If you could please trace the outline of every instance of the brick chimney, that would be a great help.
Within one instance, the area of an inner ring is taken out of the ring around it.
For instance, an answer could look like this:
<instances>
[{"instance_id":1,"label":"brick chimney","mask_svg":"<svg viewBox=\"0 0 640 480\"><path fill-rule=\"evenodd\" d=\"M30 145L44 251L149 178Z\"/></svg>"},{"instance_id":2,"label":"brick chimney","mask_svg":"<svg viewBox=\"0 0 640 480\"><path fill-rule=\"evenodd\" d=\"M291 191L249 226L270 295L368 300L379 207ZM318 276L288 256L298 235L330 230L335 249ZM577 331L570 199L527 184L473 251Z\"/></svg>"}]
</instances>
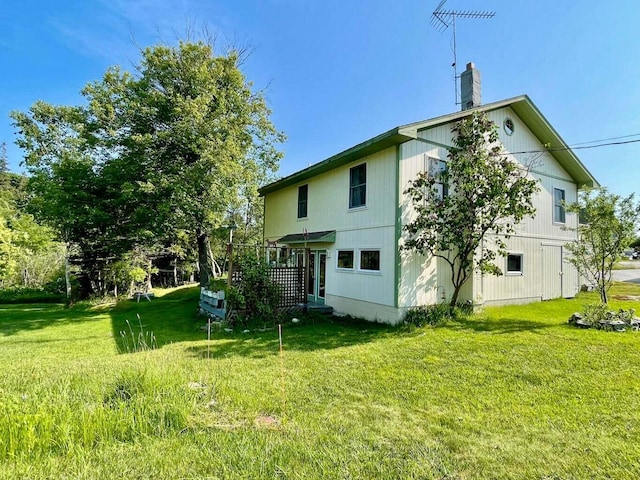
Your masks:
<instances>
[{"instance_id":1,"label":"brick chimney","mask_svg":"<svg viewBox=\"0 0 640 480\"><path fill-rule=\"evenodd\" d=\"M471 62L466 64L466 70L460 75L461 83L461 109L464 110L470 109L481 105L481 85L480 72L475 68L474 64Z\"/></svg>"}]
</instances>

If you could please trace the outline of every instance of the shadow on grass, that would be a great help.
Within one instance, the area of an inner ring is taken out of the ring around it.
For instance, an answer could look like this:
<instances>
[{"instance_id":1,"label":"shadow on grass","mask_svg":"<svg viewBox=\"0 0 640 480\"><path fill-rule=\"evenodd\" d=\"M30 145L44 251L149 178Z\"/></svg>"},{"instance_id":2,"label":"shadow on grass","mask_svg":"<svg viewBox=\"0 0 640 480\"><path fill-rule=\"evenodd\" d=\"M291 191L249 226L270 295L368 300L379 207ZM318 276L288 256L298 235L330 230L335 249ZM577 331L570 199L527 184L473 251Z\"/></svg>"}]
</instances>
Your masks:
<instances>
[{"instance_id":1,"label":"shadow on grass","mask_svg":"<svg viewBox=\"0 0 640 480\"><path fill-rule=\"evenodd\" d=\"M466 317L462 317L448 324L446 328L475 331L473 332L484 332L498 334L508 334L531 331L538 331L558 326L552 323L527 320L512 317L506 318Z\"/></svg>"},{"instance_id":2,"label":"shadow on grass","mask_svg":"<svg viewBox=\"0 0 640 480\"><path fill-rule=\"evenodd\" d=\"M333 349L377 341L392 335L396 335L399 331L392 327L356 320L333 317L327 317L320 320L314 319L312 324L310 320L303 319L303 323L296 325L286 322L282 327L283 345L284 351L307 351ZM249 358L261 358L278 354L279 350L279 339L277 326L263 332L253 331L246 333L224 333L217 331L213 332L210 345L198 345L187 348L187 352L196 357L213 359L222 357L237 356Z\"/></svg>"},{"instance_id":3,"label":"shadow on grass","mask_svg":"<svg viewBox=\"0 0 640 480\"><path fill-rule=\"evenodd\" d=\"M142 332L143 337L154 335L156 347L161 347L170 343L201 340L206 337L200 327L206 321L197 315L199 292L199 287L191 287L177 290L150 301L143 298L138 302L131 300L119 302L110 312L113 337L119 353L128 353L134 350L133 344Z\"/></svg>"},{"instance_id":4,"label":"shadow on grass","mask_svg":"<svg viewBox=\"0 0 640 480\"><path fill-rule=\"evenodd\" d=\"M11 336L22 332L39 330L54 325L61 325L75 323L80 323L97 320L97 317L105 314L104 310L101 311L90 305L77 305L72 308L67 308L62 304L6 304L0 305L0 335Z\"/></svg>"},{"instance_id":5,"label":"shadow on grass","mask_svg":"<svg viewBox=\"0 0 640 480\"><path fill-rule=\"evenodd\" d=\"M176 342L199 342L198 346L187 347L186 352L196 357L207 358L226 356L262 357L279 352L279 344L277 326L272 325L263 331L250 327L250 332L242 334L243 328L236 328L233 334L217 327L212 330L211 343L207 346L206 318L198 315L199 286L177 290L150 301L141 298L140 303L133 301L121 302L110 311L113 337L119 353L124 354L134 352L133 343L141 336L146 339L153 335L157 349ZM284 323L283 328L283 340L287 350L310 350L335 348L372 341L398 330L391 327L349 318L314 316L307 317L299 316L303 319L301 324Z\"/></svg>"}]
</instances>

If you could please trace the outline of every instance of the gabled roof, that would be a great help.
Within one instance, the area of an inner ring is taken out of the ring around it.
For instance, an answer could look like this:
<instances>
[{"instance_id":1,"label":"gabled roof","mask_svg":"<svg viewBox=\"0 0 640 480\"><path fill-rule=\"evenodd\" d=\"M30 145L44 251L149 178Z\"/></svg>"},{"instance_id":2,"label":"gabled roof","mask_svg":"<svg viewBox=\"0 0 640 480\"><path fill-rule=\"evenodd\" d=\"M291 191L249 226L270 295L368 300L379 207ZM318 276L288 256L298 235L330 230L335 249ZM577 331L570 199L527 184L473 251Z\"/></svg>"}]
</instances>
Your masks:
<instances>
[{"instance_id":1,"label":"gabled roof","mask_svg":"<svg viewBox=\"0 0 640 480\"><path fill-rule=\"evenodd\" d=\"M418 138L418 131L457 121L474 112L487 112L506 107L510 107L529 129L544 145L548 145L549 152L576 182L580 186L586 186L595 187L599 185L597 181L568 146L526 94L515 97L419 122L399 126L322 161L258 189L261 196L304 181L315 176L392 146L397 145Z\"/></svg>"}]
</instances>

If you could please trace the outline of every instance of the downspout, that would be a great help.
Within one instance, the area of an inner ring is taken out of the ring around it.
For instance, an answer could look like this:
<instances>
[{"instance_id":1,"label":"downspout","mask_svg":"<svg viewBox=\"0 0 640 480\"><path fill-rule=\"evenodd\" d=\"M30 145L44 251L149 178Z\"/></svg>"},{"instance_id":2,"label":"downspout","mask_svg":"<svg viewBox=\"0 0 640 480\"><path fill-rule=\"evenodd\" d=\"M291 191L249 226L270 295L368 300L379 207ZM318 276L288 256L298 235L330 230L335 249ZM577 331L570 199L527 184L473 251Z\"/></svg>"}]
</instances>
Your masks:
<instances>
[{"instance_id":1,"label":"downspout","mask_svg":"<svg viewBox=\"0 0 640 480\"><path fill-rule=\"evenodd\" d=\"M402 213L401 204L400 173L401 145L396 145L395 185L395 196L396 200L395 215L395 257L394 280L394 306L397 310L399 307L399 295L401 278L402 264L402 260L400 250L400 243L402 231Z\"/></svg>"},{"instance_id":2,"label":"downspout","mask_svg":"<svg viewBox=\"0 0 640 480\"><path fill-rule=\"evenodd\" d=\"M262 227L263 239L263 244L265 243L266 225L266 194L263 198L263 219L262 223L263 223Z\"/></svg>"}]
</instances>

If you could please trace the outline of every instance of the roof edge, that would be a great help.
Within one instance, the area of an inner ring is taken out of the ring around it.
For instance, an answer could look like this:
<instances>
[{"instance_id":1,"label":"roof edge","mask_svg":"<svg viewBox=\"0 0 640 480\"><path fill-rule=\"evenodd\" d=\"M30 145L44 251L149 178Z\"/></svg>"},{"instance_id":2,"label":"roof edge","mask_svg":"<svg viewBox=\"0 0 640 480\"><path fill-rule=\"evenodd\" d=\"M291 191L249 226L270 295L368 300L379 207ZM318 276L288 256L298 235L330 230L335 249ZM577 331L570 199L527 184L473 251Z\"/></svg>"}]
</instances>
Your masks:
<instances>
[{"instance_id":1,"label":"roof edge","mask_svg":"<svg viewBox=\"0 0 640 480\"><path fill-rule=\"evenodd\" d=\"M262 187L257 192L262 196L303 181L319 174L328 171L389 147L417 138L417 129L410 126L404 127L400 126L392 129L357 145L341 152L322 161Z\"/></svg>"},{"instance_id":2,"label":"roof edge","mask_svg":"<svg viewBox=\"0 0 640 480\"><path fill-rule=\"evenodd\" d=\"M535 136L540 139L545 139L551 137L551 142L544 142L548 143L547 150L577 183L578 187L586 186L591 187L598 187L600 184L565 141L555 129L529 97L525 95L523 99L525 102L516 102L511 105L512 110L520 117ZM528 113L533 115L536 118L526 118ZM528 112L523 110L528 109Z\"/></svg>"},{"instance_id":3,"label":"roof edge","mask_svg":"<svg viewBox=\"0 0 640 480\"><path fill-rule=\"evenodd\" d=\"M549 152L567 171L579 186L585 186L598 187L599 183L548 121L527 94L517 96L421 121L399 126L297 172L262 187L258 191L261 196L277 191L356 160L389 147L396 145L418 138L418 131L456 121L475 112L488 112L509 106L525 123L535 136L542 140L550 137L553 141Z\"/></svg>"}]
</instances>

